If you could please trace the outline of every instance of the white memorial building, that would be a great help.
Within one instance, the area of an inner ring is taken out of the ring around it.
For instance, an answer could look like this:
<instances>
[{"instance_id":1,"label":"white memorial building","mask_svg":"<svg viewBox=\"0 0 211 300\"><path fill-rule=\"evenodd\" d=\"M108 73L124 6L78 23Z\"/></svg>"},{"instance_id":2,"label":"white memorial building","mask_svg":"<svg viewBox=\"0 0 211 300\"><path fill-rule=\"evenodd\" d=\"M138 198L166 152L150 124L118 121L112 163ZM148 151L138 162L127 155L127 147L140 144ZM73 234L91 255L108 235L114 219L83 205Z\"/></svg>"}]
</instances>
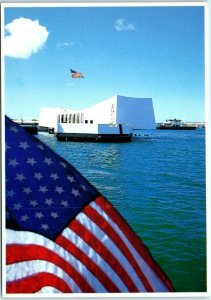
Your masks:
<instances>
[{"instance_id":1,"label":"white memorial building","mask_svg":"<svg viewBox=\"0 0 211 300\"><path fill-rule=\"evenodd\" d=\"M79 111L75 111L70 109L60 108L47 108L45 107L41 108L39 122L39 127L50 128L54 129L56 133L58 127L58 123L63 124L85 124L89 125L90 124L116 124L129 125L134 130L147 129L155 129L156 127L153 103L151 98L140 98L128 97L117 95L105 100L100 102L88 108Z\"/></svg>"}]
</instances>

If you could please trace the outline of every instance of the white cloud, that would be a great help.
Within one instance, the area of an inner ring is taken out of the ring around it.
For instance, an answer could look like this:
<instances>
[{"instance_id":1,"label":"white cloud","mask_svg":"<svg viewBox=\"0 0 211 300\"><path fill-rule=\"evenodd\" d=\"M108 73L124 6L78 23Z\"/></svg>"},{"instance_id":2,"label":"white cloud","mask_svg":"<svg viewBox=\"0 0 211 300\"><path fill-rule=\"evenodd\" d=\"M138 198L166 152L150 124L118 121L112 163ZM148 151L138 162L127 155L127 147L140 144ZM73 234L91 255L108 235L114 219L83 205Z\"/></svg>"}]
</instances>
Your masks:
<instances>
[{"instance_id":1,"label":"white cloud","mask_svg":"<svg viewBox=\"0 0 211 300\"><path fill-rule=\"evenodd\" d=\"M75 45L75 43L71 42L58 42L57 45L58 48L63 47L70 47Z\"/></svg>"},{"instance_id":2,"label":"white cloud","mask_svg":"<svg viewBox=\"0 0 211 300\"><path fill-rule=\"evenodd\" d=\"M135 29L135 25L132 23L126 23L125 19L121 18L117 20L116 21L114 25L115 29L118 31L134 31Z\"/></svg>"},{"instance_id":3,"label":"white cloud","mask_svg":"<svg viewBox=\"0 0 211 300\"><path fill-rule=\"evenodd\" d=\"M23 18L19 18L14 20L10 23L5 26L5 32L6 34L4 40L4 49L5 55L10 57L26 59L30 57L33 53L37 53L44 45L48 37L49 33L45 27L40 25L38 20L33 21L30 19Z\"/></svg>"}]
</instances>

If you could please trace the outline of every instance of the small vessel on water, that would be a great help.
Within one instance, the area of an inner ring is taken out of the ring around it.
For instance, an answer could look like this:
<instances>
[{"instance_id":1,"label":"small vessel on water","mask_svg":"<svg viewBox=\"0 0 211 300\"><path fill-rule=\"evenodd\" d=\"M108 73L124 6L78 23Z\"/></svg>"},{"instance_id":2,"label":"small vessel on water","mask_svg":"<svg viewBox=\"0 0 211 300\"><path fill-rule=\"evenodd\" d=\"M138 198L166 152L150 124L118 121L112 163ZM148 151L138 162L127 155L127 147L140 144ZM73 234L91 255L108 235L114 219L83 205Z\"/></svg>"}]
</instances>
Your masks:
<instances>
[{"instance_id":1,"label":"small vessel on water","mask_svg":"<svg viewBox=\"0 0 211 300\"><path fill-rule=\"evenodd\" d=\"M33 135L39 134L38 133L38 125L40 123L36 120L25 121L21 119L22 120L13 119L14 122L22 127L28 132Z\"/></svg>"},{"instance_id":2,"label":"small vessel on water","mask_svg":"<svg viewBox=\"0 0 211 300\"><path fill-rule=\"evenodd\" d=\"M183 120L177 119L167 119L166 122L157 124L156 129L173 130L194 130L198 127L195 125L189 125L182 121Z\"/></svg>"}]
</instances>

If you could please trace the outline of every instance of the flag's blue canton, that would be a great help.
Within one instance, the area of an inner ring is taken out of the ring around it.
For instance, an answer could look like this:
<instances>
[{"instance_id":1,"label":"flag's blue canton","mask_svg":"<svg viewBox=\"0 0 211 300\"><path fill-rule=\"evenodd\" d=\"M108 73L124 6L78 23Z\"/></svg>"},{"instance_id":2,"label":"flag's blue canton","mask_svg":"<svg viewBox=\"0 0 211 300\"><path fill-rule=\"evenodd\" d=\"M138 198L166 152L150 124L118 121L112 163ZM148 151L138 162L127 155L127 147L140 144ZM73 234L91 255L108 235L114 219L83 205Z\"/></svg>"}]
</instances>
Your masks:
<instances>
[{"instance_id":1,"label":"flag's blue canton","mask_svg":"<svg viewBox=\"0 0 211 300\"><path fill-rule=\"evenodd\" d=\"M51 239L55 238L70 221L84 206L95 198L98 194L94 187L86 181L78 171L64 160L47 147L37 138L32 136L19 126L6 117L6 195L7 219L13 218L19 228L36 232L44 235Z\"/></svg>"}]
</instances>

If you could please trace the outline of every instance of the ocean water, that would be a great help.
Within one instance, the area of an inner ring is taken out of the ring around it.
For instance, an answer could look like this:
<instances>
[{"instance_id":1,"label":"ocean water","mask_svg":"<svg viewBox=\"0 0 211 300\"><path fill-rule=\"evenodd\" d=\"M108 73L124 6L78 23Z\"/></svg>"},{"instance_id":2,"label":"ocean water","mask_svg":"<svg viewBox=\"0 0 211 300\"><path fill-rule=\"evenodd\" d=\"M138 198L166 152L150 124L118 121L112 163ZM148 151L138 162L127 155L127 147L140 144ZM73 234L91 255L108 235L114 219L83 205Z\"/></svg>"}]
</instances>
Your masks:
<instances>
[{"instance_id":1,"label":"ocean water","mask_svg":"<svg viewBox=\"0 0 211 300\"><path fill-rule=\"evenodd\" d=\"M160 130L152 131L149 137L138 139L130 143L104 143L58 142L53 135L45 134L39 134L39 138L72 164L116 207L149 249L154 258L171 280L177 292L206 292L206 198L205 175L205 129L198 129L191 131L176 131Z\"/></svg>"}]
</instances>

